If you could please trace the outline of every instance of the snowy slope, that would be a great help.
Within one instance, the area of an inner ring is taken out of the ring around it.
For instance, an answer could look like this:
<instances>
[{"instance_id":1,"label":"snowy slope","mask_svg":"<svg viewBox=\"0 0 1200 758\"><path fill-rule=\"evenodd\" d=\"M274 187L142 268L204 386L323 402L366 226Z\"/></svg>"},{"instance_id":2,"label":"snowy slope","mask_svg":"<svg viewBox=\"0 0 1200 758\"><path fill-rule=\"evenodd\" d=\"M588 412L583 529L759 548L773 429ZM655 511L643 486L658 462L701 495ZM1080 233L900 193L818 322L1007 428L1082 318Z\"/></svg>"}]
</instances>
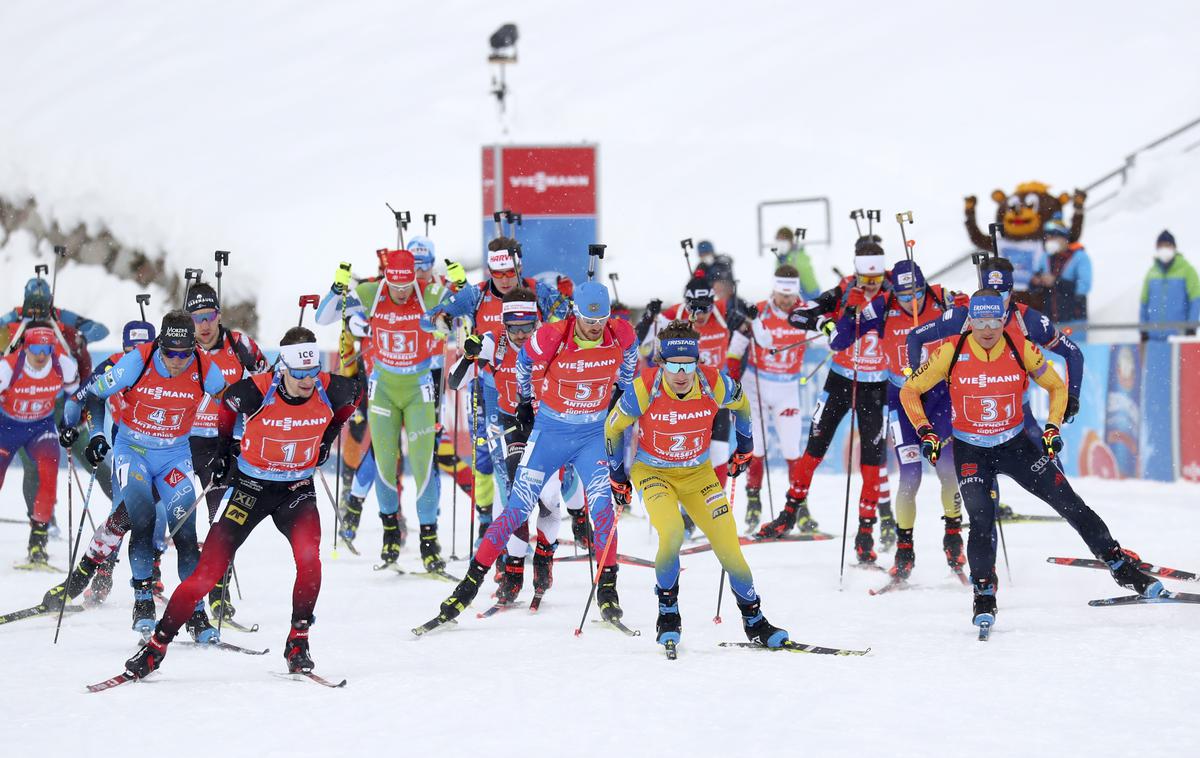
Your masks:
<instances>
[{"instance_id":1,"label":"snowy slope","mask_svg":"<svg viewBox=\"0 0 1200 758\"><path fill-rule=\"evenodd\" d=\"M520 751L540 755L934 756L1091 755L1194 756L1200 730L1183 705L1200 698L1200 634L1194 606L1090 609L1087 599L1123 594L1103 572L1046 565L1047 555L1086 556L1084 545L1065 524L1006 527L1013 580L1001 573L999 624L990 643L977 643L970 621L970 596L943 567L937 492L927 487L919 499L914 580L920 589L869 598L881 576L847 569L843 591L838 591L838 541L746 548L767 616L802 642L873 649L865 658L842 658L719 649L716 642L742 639L736 608L726 594L720 627L712 624L719 568L711 553L685 557L680 591L684 628L679 661L667 662L652 639L655 608L651 570L622 566L619 585L627 622L644 634L630 639L590 623L580 639L572 636L587 595L587 563L562 563L538 617L518 609L481 622L468 610L458 628L415 641L406 630L432 616L451 584L370 570L381 532L369 501L358 556L323 554L324 582L311 642L319 673L350 679L344 691L276 680L268 672L281 671L293 569L286 543L268 523L261 526L240 553L238 619L263 625L258 635L226 633L226 640L272 650L263 658L171 647L161 671L147 682L92 696L82 686L114 675L134 648L127 561L122 561L108 606L67 618L58 647L51 647L54 620L31 620L0 629L0 659L15 683L4 707L7 754L79 755L97 744L207 746L223 755L298 756L385 754L459 756ZM1078 489L1124 543L1152 561L1195 570L1200 529L1192 512L1200 492L1195 485L1083 480ZM839 534L843 478L818 475L810 501L823 528ZM55 578L4 571L0 604L6 611L35 601ZM620 522L622 552L652 558L654 549L645 520L629 517ZM0 554L6 562L24 553L25 528L0 523ZM1021 513L1049 512L1012 486L1004 497ZM8 488L0 499L0 513L11 518L21 513L20 497ZM441 532L448 548L451 498L444 491ZM459 502L459 551L465 547L466 513ZM400 563L417 566L416 547L410 542ZM64 563L65 542L51 544L53 561ZM171 588L175 569L168 553L163 576Z\"/></svg>"},{"instance_id":2,"label":"snowy slope","mask_svg":"<svg viewBox=\"0 0 1200 758\"><path fill-rule=\"evenodd\" d=\"M201 8L92 1L61 7L28 1L5 4L0 34L0 157L0 194L32 193L61 222L107 223L128 244L167 250L175 266L211 266L212 249L234 251L228 285L261 292L264 343L288 325L298 293L323 290L339 258L369 270L374 249L395 239L383 203L440 214L436 238L444 255L471 260L478 248L479 146L499 137L485 60L487 35L505 20L520 23L520 63L510 71L512 142L597 140L601 145L602 235L631 302L675 292L653 273L678 276L678 238L710 237L741 260L752 254L755 203L761 199L826 194L833 198L837 253L818 260L825 284L850 238L846 212L854 206L916 211L919 259L933 266L965 249L960 197L1038 177L1065 191L1107 170L1123 152L1196 115L1200 55L1186 33L1200 17L1194 2L1155 3L1130 12L1127 3L1009 3L1003 12L952 2L856 5L799 3L612 3L604 7L546 1L509 4L500 14L492 4L460 2L404 6L376 1L296 8L293 3L208 3ZM1133 213L1104 227L1105 235L1147 239L1148 214ZM1101 271L1125 266L1129 247L1105 244L1089 232L1088 245L1105 256ZM746 292L762 291L766 261L743 261ZM128 306L105 297L94 306L125 319ZM883 224L895 251L894 223ZM1197 200L1189 185L1178 202Z\"/></svg>"}]
</instances>

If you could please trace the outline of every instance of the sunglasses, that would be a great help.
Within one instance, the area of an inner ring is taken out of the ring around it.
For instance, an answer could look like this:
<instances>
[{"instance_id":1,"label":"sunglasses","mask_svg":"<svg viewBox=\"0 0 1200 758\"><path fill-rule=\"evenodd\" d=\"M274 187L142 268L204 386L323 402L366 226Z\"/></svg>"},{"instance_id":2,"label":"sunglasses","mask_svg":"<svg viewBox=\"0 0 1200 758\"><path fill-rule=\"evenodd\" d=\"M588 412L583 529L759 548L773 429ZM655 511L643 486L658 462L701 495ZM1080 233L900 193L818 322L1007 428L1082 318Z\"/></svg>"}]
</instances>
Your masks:
<instances>
[{"instance_id":1,"label":"sunglasses","mask_svg":"<svg viewBox=\"0 0 1200 758\"><path fill-rule=\"evenodd\" d=\"M491 270L490 272L492 279L515 279L517 275L515 270L510 269L508 270Z\"/></svg>"},{"instance_id":2,"label":"sunglasses","mask_svg":"<svg viewBox=\"0 0 1200 758\"><path fill-rule=\"evenodd\" d=\"M171 350L164 347L160 348L160 352L164 358L168 358L176 360L182 360L192 357L192 350L187 350L179 351L175 350Z\"/></svg>"},{"instance_id":3,"label":"sunglasses","mask_svg":"<svg viewBox=\"0 0 1200 758\"><path fill-rule=\"evenodd\" d=\"M878 286L882 284L885 277L881 274L877 275L860 275L856 275L858 285Z\"/></svg>"},{"instance_id":4,"label":"sunglasses","mask_svg":"<svg viewBox=\"0 0 1200 758\"><path fill-rule=\"evenodd\" d=\"M287 367L285 363L285 367L288 373L295 379L303 379L316 377L320 373L321 369L319 366L305 369L300 369Z\"/></svg>"},{"instance_id":5,"label":"sunglasses","mask_svg":"<svg viewBox=\"0 0 1200 758\"><path fill-rule=\"evenodd\" d=\"M601 325L607 321L608 317L594 318L590 318L577 314L576 317L583 325L589 327Z\"/></svg>"},{"instance_id":6,"label":"sunglasses","mask_svg":"<svg viewBox=\"0 0 1200 758\"><path fill-rule=\"evenodd\" d=\"M1002 319L996 318L974 318L970 320L971 328L975 330L995 329L999 329L1003 327L1003 323Z\"/></svg>"},{"instance_id":7,"label":"sunglasses","mask_svg":"<svg viewBox=\"0 0 1200 758\"><path fill-rule=\"evenodd\" d=\"M696 314L705 314L710 313L713 309L713 303L709 302L695 302L687 304L688 310Z\"/></svg>"},{"instance_id":8,"label":"sunglasses","mask_svg":"<svg viewBox=\"0 0 1200 758\"><path fill-rule=\"evenodd\" d=\"M508 324L504 326L507 332L517 335L525 335L530 334L534 331L535 325L534 323L530 323L526 324Z\"/></svg>"},{"instance_id":9,"label":"sunglasses","mask_svg":"<svg viewBox=\"0 0 1200 758\"><path fill-rule=\"evenodd\" d=\"M663 364L665 369L669 373L678 374L682 373L687 374L694 374L697 369L698 363L694 361L688 362L667 362Z\"/></svg>"},{"instance_id":10,"label":"sunglasses","mask_svg":"<svg viewBox=\"0 0 1200 758\"><path fill-rule=\"evenodd\" d=\"M212 312L205 314L192 314L191 317L194 323L197 325L212 323L216 322L220 315L219 309Z\"/></svg>"},{"instance_id":11,"label":"sunglasses","mask_svg":"<svg viewBox=\"0 0 1200 758\"><path fill-rule=\"evenodd\" d=\"M420 262L414 264L415 270L420 271L430 271L433 267L433 263L418 263Z\"/></svg>"},{"instance_id":12,"label":"sunglasses","mask_svg":"<svg viewBox=\"0 0 1200 758\"><path fill-rule=\"evenodd\" d=\"M27 345L28 352L35 355L50 355L53 351L53 345L37 344Z\"/></svg>"}]
</instances>

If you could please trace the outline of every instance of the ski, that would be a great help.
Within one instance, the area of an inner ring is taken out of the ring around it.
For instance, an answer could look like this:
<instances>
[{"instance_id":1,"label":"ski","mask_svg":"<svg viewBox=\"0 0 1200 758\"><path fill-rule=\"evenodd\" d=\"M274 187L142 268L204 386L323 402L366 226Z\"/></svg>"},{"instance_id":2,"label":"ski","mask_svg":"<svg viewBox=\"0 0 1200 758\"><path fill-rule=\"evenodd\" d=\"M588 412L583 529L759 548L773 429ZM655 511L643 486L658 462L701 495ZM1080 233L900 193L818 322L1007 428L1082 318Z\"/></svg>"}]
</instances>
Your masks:
<instances>
[{"instance_id":1,"label":"ski","mask_svg":"<svg viewBox=\"0 0 1200 758\"><path fill-rule=\"evenodd\" d=\"M129 682L136 682L137 678L127 673L123 673L99 683L87 686L87 692L94 693L104 691Z\"/></svg>"},{"instance_id":2,"label":"ski","mask_svg":"<svg viewBox=\"0 0 1200 758\"><path fill-rule=\"evenodd\" d=\"M392 570L399 575L407 575L409 572L404 571L396 562L384 562L384 563L373 565L372 567L374 571Z\"/></svg>"},{"instance_id":3,"label":"ski","mask_svg":"<svg viewBox=\"0 0 1200 758\"><path fill-rule=\"evenodd\" d=\"M1020 514L1014 513L1006 517L1002 517L999 519L1002 524L1038 523L1046 523L1065 522L1065 519L1059 516L1027 514Z\"/></svg>"},{"instance_id":4,"label":"ski","mask_svg":"<svg viewBox=\"0 0 1200 758\"><path fill-rule=\"evenodd\" d=\"M767 544L785 542L800 542L823 541L833 539L833 535L821 532L807 532L775 538L759 538L752 536L743 536L739 538L739 544L743 546L759 544ZM711 543L706 543L681 550L679 555L689 555L713 550Z\"/></svg>"},{"instance_id":5,"label":"ski","mask_svg":"<svg viewBox=\"0 0 1200 758\"><path fill-rule=\"evenodd\" d=\"M724 642L718 643L719 647L764 650L772 652L783 651L802 653L844 656L863 656L870 652L870 648L859 650L824 647L802 643L798 643L788 639L780 648L769 648L754 642Z\"/></svg>"},{"instance_id":6,"label":"ski","mask_svg":"<svg viewBox=\"0 0 1200 758\"><path fill-rule=\"evenodd\" d=\"M850 565L851 567L866 571L873 571L887 573L888 569L876 563L866 562L857 562Z\"/></svg>"},{"instance_id":7,"label":"ski","mask_svg":"<svg viewBox=\"0 0 1200 758\"><path fill-rule=\"evenodd\" d=\"M66 574L65 570L58 568L47 563L39 563L27 562L25 563L14 563L13 568L18 571Z\"/></svg>"},{"instance_id":8,"label":"ski","mask_svg":"<svg viewBox=\"0 0 1200 758\"><path fill-rule=\"evenodd\" d=\"M230 618L221 619L219 626L232 629L232 630L244 633L253 633L258 632L260 628L259 624L255 623L249 626L244 625Z\"/></svg>"},{"instance_id":9,"label":"ski","mask_svg":"<svg viewBox=\"0 0 1200 758\"><path fill-rule=\"evenodd\" d=\"M530 602L529 607L529 611L531 614L539 612L541 602L544 596L544 592L535 592L534 596Z\"/></svg>"},{"instance_id":10,"label":"ski","mask_svg":"<svg viewBox=\"0 0 1200 758\"><path fill-rule=\"evenodd\" d=\"M953 566L952 571L953 575L959 580L962 585L967 586L971 585L968 577L961 566Z\"/></svg>"},{"instance_id":11,"label":"ski","mask_svg":"<svg viewBox=\"0 0 1200 758\"><path fill-rule=\"evenodd\" d=\"M372 566L374 571L390 570L396 573L397 575L440 580L457 584L462 580L450 574L443 569L437 569L430 571L407 571L402 568L395 562L386 562Z\"/></svg>"},{"instance_id":12,"label":"ski","mask_svg":"<svg viewBox=\"0 0 1200 758\"><path fill-rule=\"evenodd\" d=\"M906 590L912 588L907 580L899 577L892 577L888 583L877 589L869 589L868 592L870 596L876 596L898 590Z\"/></svg>"},{"instance_id":13,"label":"ski","mask_svg":"<svg viewBox=\"0 0 1200 758\"><path fill-rule=\"evenodd\" d=\"M58 613L58 607L53 608L41 602L40 604L24 609L8 613L0 616L0 625L26 619L49 615L54 615ZM85 607L77 605L68 605L65 609L64 613L74 613L83 611Z\"/></svg>"},{"instance_id":14,"label":"ski","mask_svg":"<svg viewBox=\"0 0 1200 758\"><path fill-rule=\"evenodd\" d=\"M619 564L649 568L656 567L654 561L618 553L615 561ZM568 562L587 561L589 558L587 552L579 555L565 556L554 558L554 562Z\"/></svg>"},{"instance_id":15,"label":"ski","mask_svg":"<svg viewBox=\"0 0 1200 758\"><path fill-rule=\"evenodd\" d=\"M343 679L339 682L334 682L324 678L312 672L302 672L295 672L286 673L276 672L271 672L274 676L293 681L302 681L306 679L320 685L330 688L342 688L346 686L347 680Z\"/></svg>"},{"instance_id":16,"label":"ski","mask_svg":"<svg viewBox=\"0 0 1200 758\"><path fill-rule=\"evenodd\" d=\"M635 630L628 627L619 620L597 619L592 619L593 623L605 625L630 637L641 636L640 630Z\"/></svg>"},{"instance_id":17,"label":"ski","mask_svg":"<svg viewBox=\"0 0 1200 758\"><path fill-rule=\"evenodd\" d=\"M489 618L501 612L518 608L524 607L525 603L521 601L509 603L497 603L485 610L476 614L477 619L482 619Z\"/></svg>"},{"instance_id":18,"label":"ski","mask_svg":"<svg viewBox=\"0 0 1200 758\"><path fill-rule=\"evenodd\" d=\"M258 650L247 648L234 644L222 641L202 643L186 640L180 640L177 644L190 647L221 650L227 652L239 653L247 655L258 656L264 655L270 652L269 649Z\"/></svg>"},{"instance_id":19,"label":"ski","mask_svg":"<svg viewBox=\"0 0 1200 758\"><path fill-rule=\"evenodd\" d=\"M989 640L993 622L987 621L981 621L978 625L979 628L977 640L981 642L985 642Z\"/></svg>"},{"instance_id":20,"label":"ski","mask_svg":"<svg viewBox=\"0 0 1200 758\"><path fill-rule=\"evenodd\" d=\"M338 539L353 555L357 556L361 555L358 549L354 545L352 540L346 539L343 535L339 535Z\"/></svg>"},{"instance_id":21,"label":"ski","mask_svg":"<svg viewBox=\"0 0 1200 758\"><path fill-rule=\"evenodd\" d=\"M1200 575L1195 573L1151 564L1146 562L1139 562L1139 569L1154 576L1188 582L1200 582ZM1109 570L1107 564L1100 559L1056 557L1048 557L1046 562L1057 565Z\"/></svg>"},{"instance_id":22,"label":"ski","mask_svg":"<svg viewBox=\"0 0 1200 758\"><path fill-rule=\"evenodd\" d=\"M1089 601L1089 606L1100 607L1124 605L1185 603L1200 603L1200 593L1193 593L1164 591L1162 595L1155 597L1146 597L1139 595L1135 595L1098 599Z\"/></svg>"},{"instance_id":23,"label":"ski","mask_svg":"<svg viewBox=\"0 0 1200 758\"><path fill-rule=\"evenodd\" d=\"M677 642L669 641L664 643L665 652L667 660L677 660L678 655L677 648Z\"/></svg>"},{"instance_id":24,"label":"ski","mask_svg":"<svg viewBox=\"0 0 1200 758\"><path fill-rule=\"evenodd\" d=\"M453 619L443 619L440 617L436 617L419 626L411 629L412 634L418 638L446 626L453 624L457 624L457 620Z\"/></svg>"}]
</instances>

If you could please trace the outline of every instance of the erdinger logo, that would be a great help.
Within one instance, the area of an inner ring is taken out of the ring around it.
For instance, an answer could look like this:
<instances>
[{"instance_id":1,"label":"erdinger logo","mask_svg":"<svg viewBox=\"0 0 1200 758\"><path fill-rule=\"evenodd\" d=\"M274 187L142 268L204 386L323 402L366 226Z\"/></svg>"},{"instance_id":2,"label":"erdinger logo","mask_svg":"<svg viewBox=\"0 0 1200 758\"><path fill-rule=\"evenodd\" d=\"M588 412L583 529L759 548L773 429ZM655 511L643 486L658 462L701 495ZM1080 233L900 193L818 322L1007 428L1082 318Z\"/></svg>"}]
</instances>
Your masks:
<instances>
[{"instance_id":1,"label":"erdinger logo","mask_svg":"<svg viewBox=\"0 0 1200 758\"><path fill-rule=\"evenodd\" d=\"M699 411L687 413L681 413L673 409L670 413L651 413L650 415L653 420L666 422L670 425L674 425L681 421L707 418L710 413L703 411Z\"/></svg>"},{"instance_id":2,"label":"erdinger logo","mask_svg":"<svg viewBox=\"0 0 1200 758\"><path fill-rule=\"evenodd\" d=\"M313 418L309 419L294 419L289 417L285 417L281 419L260 419L264 426L279 428L283 431L289 431L295 427L305 427L325 425L325 420Z\"/></svg>"},{"instance_id":3,"label":"erdinger logo","mask_svg":"<svg viewBox=\"0 0 1200 758\"><path fill-rule=\"evenodd\" d=\"M588 187L590 183L590 177L583 175L549 175L541 170L531 175L514 176L509 177L510 185L515 188L521 187L532 188L537 193L543 193L549 188L578 187Z\"/></svg>"},{"instance_id":4,"label":"erdinger logo","mask_svg":"<svg viewBox=\"0 0 1200 758\"><path fill-rule=\"evenodd\" d=\"M580 359L567 363L560 364L563 369L580 372L586 369L593 368L600 368L612 366L616 364L616 359L609 359L597 361L588 361Z\"/></svg>"},{"instance_id":5,"label":"erdinger logo","mask_svg":"<svg viewBox=\"0 0 1200 758\"><path fill-rule=\"evenodd\" d=\"M960 383L985 388L990 384L1000 384L1020 381L1021 377L1019 374L1011 374L992 377L987 375L971 376L959 376L955 379Z\"/></svg>"}]
</instances>

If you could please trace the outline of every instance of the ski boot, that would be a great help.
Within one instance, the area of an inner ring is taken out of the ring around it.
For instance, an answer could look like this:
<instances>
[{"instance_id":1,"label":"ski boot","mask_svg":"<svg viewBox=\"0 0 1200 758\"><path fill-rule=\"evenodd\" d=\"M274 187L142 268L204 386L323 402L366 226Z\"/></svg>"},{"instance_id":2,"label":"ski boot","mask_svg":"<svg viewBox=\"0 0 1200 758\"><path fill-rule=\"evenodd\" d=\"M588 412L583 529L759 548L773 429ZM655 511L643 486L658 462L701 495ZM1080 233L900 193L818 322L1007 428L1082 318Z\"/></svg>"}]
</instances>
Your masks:
<instances>
[{"instance_id":1,"label":"ski boot","mask_svg":"<svg viewBox=\"0 0 1200 758\"><path fill-rule=\"evenodd\" d=\"M440 604L439 619L445 621L457 618L463 610L470 605L477 595L487 573L487 567L472 558L465 577L459 583L452 594Z\"/></svg>"},{"instance_id":2,"label":"ski boot","mask_svg":"<svg viewBox=\"0 0 1200 758\"><path fill-rule=\"evenodd\" d=\"M235 609L232 605L229 589L229 584L231 577L231 571L227 571L222 578L210 591L208 597L209 604L214 618L232 619L235 614Z\"/></svg>"},{"instance_id":3,"label":"ski boot","mask_svg":"<svg viewBox=\"0 0 1200 758\"><path fill-rule=\"evenodd\" d=\"M48 526L47 522L41 522L30 520L30 533L28 543L28 564L38 567L48 568L48 559L47 544L49 537Z\"/></svg>"},{"instance_id":4,"label":"ski boot","mask_svg":"<svg viewBox=\"0 0 1200 758\"><path fill-rule=\"evenodd\" d=\"M748 532L754 531L760 522L762 510L760 494L761 490L758 488L748 488L746 490L746 498L747 502L745 518L746 527Z\"/></svg>"},{"instance_id":5,"label":"ski boot","mask_svg":"<svg viewBox=\"0 0 1200 758\"><path fill-rule=\"evenodd\" d=\"M1003 503L998 503L996 516L998 521L1010 521L1016 516L1011 506Z\"/></svg>"},{"instance_id":6,"label":"ski boot","mask_svg":"<svg viewBox=\"0 0 1200 758\"><path fill-rule=\"evenodd\" d=\"M805 501L794 498L789 494L783 508L775 518L762 526L755 535L756 539L770 539L783 537L795 527L802 507L807 518L807 509L805 505Z\"/></svg>"},{"instance_id":7,"label":"ski boot","mask_svg":"<svg viewBox=\"0 0 1200 758\"><path fill-rule=\"evenodd\" d=\"M577 509L566 509L571 519L572 534L577 546L586 549L589 547L589 541L588 518L583 508Z\"/></svg>"},{"instance_id":8,"label":"ski boot","mask_svg":"<svg viewBox=\"0 0 1200 758\"><path fill-rule=\"evenodd\" d=\"M164 551L155 549L151 575L152 585L151 589L153 594L156 598L164 599L165 588L162 581L161 560Z\"/></svg>"},{"instance_id":9,"label":"ski boot","mask_svg":"<svg viewBox=\"0 0 1200 758\"><path fill-rule=\"evenodd\" d=\"M440 555L440 545L437 538L437 524L422 524L420 528L420 551L423 563L428 572L437 572L445 569L446 564Z\"/></svg>"},{"instance_id":10,"label":"ski boot","mask_svg":"<svg viewBox=\"0 0 1200 758\"><path fill-rule=\"evenodd\" d=\"M145 641L154 631L156 619L156 611L153 591L154 583L152 577L141 580L131 579L131 585L134 590L134 603L132 617L132 629L140 633Z\"/></svg>"},{"instance_id":11,"label":"ski boot","mask_svg":"<svg viewBox=\"0 0 1200 758\"><path fill-rule=\"evenodd\" d=\"M76 597L85 590L99 566L85 555L77 566L69 575L67 580L53 587L45 593L42 602L50 608L56 610L68 600Z\"/></svg>"},{"instance_id":12,"label":"ski boot","mask_svg":"<svg viewBox=\"0 0 1200 758\"><path fill-rule=\"evenodd\" d=\"M161 631L156 628L136 654L125 662L125 673L138 679L142 679L157 670L166 654L167 647L171 640Z\"/></svg>"},{"instance_id":13,"label":"ski boot","mask_svg":"<svg viewBox=\"0 0 1200 758\"><path fill-rule=\"evenodd\" d=\"M1150 598L1158 597L1166 591L1160 581L1140 570L1139 566L1141 562L1140 557L1134 552L1116 546L1107 553L1101 557L1108 566L1113 577L1118 585L1133 590L1143 597Z\"/></svg>"},{"instance_id":14,"label":"ski boot","mask_svg":"<svg viewBox=\"0 0 1200 758\"><path fill-rule=\"evenodd\" d=\"M874 549L873 529L877 519L873 518L860 518L858 530L854 543L855 553L860 564L874 564L877 558L877 554Z\"/></svg>"},{"instance_id":15,"label":"ski boot","mask_svg":"<svg viewBox=\"0 0 1200 758\"><path fill-rule=\"evenodd\" d=\"M913 544L913 529L897 529L897 535L896 550L894 558L894 564L889 572L891 576L898 580L903 581L907 580L910 576L915 563L915 554Z\"/></svg>"},{"instance_id":16,"label":"ski boot","mask_svg":"<svg viewBox=\"0 0 1200 758\"><path fill-rule=\"evenodd\" d=\"M972 578L973 592L973 624L979 627L983 624L994 625L997 611L996 594L996 578L994 572L990 577L982 580Z\"/></svg>"},{"instance_id":17,"label":"ski boot","mask_svg":"<svg viewBox=\"0 0 1200 758\"><path fill-rule=\"evenodd\" d=\"M347 543L354 543L361 520L364 498L348 495L341 517L341 526L340 537Z\"/></svg>"},{"instance_id":18,"label":"ski boot","mask_svg":"<svg viewBox=\"0 0 1200 758\"><path fill-rule=\"evenodd\" d=\"M304 673L311 672L315 665L311 658L310 654L308 637L311 620L306 619L292 622L292 627L285 643L284 656L288 666L289 673Z\"/></svg>"},{"instance_id":19,"label":"ski boot","mask_svg":"<svg viewBox=\"0 0 1200 758\"><path fill-rule=\"evenodd\" d=\"M551 543L539 534L536 545L533 561L533 587L536 594L544 594L553 585L553 563L555 550L558 542Z\"/></svg>"},{"instance_id":20,"label":"ski boot","mask_svg":"<svg viewBox=\"0 0 1200 758\"><path fill-rule=\"evenodd\" d=\"M499 583L496 595L497 605L508 605L515 601L523 586L525 566L525 557L508 556L504 562L504 572Z\"/></svg>"},{"instance_id":21,"label":"ski boot","mask_svg":"<svg viewBox=\"0 0 1200 758\"><path fill-rule=\"evenodd\" d=\"M656 624L656 640L658 644L679 643L681 634L681 619L678 606L678 582L672 588L666 589L656 586L655 591L658 597L658 616Z\"/></svg>"},{"instance_id":22,"label":"ski boot","mask_svg":"<svg viewBox=\"0 0 1200 758\"><path fill-rule=\"evenodd\" d=\"M761 599L757 598L751 602L745 603L739 597L737 603L742 616L744 631L749 641L768 648L780 648L789 638L787 631L774 626L767 621L760 609Z\"/></svg>"},{"instance_id":23,"label":"ski boot","mask_svg":"<svg viewBox=\"0 0 1200 758\"><path fill-rule=\"evenodd\" d=\"M380 556L382 562L386 565L394 564L398 560L401 548L400 526L397 514L381 514L380 517L383 528L383 537Z\"/></svg>"},{"instance_id":24,"label":"ski boot","mask_svg":"<svg viewBox=\"0 0 1200 758\"><path fill-rule=\"evenodd\" d=\"M955 517L942 516L945 527L943 546L948 565L956 571L960 571L967 561L963 551L963 540L961 534L962 525L961 516Z\"/></svg>"},{"instance_id":25,"label":"ski boot","mask_svg":"<svg viewBox=\"0 0 1200 758\"><path fill-rule=\"evenodd\" d=\"M889 552L896 546L898 538L897 529L897 525L889 503L885 502L879 503L880 548L880 552Z\"/></svg>"},{"instance_id":26,"label":"ski boot","mask_svg":"<svg viewBox=\"0 0 1200 758\"><path fill-rule=\"evenodd\" d=\"M185 623L185 627L194 641L199 644L211 644L219 641L219 632L211 624L201 602L194 611L193 615Z\"/></svg>"},{"instance_id":27,"label":"ski boot","mask_svg":"<svg viewBox=\"0 0 1200 758\"><path fill-rule=\"evenodd\" d=\"M603 567L596 591L596 602L602 618L606 621L619 621L623 615L623 611L620 606L616 585L618 565Z\"/></svg>"},{"instance_id":28,"label":"ski boot","mask_svg":"<svg viewBox=\"0 0 1200 758\"><path fill-rule=\"evenodd\" d=\"M119 560L119 551L114 550L104 562L95 568L95 574L92 579L90 588L85 591L85 599L89 605L99 605L105 602L113 586L113 575L115 567ZM91 563L86 558L82 563Z\"/></svg>"}]
</instances>

